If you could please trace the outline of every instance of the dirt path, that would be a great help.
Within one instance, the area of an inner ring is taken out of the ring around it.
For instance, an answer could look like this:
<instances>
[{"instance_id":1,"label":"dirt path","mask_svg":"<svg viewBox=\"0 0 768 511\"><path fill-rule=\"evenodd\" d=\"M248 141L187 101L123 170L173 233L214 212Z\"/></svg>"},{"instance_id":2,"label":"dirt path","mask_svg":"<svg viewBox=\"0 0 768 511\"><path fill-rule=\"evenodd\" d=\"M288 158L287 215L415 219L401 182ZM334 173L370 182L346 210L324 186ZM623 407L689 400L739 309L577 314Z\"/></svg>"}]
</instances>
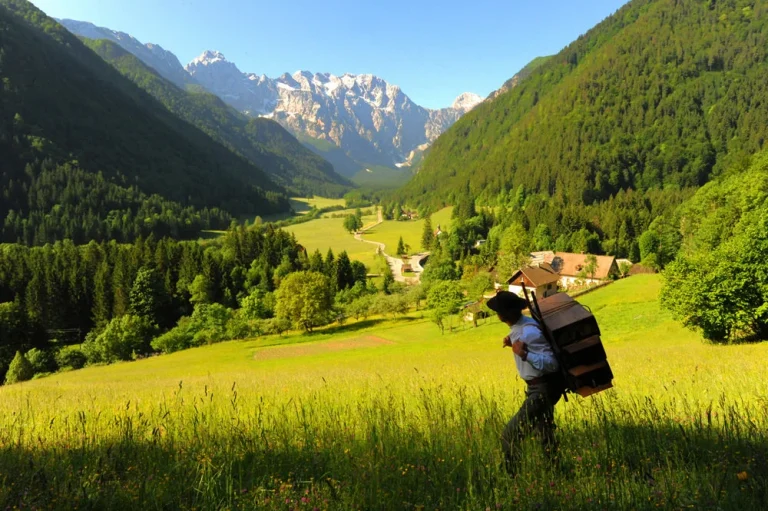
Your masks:
<instances>
[{"instance_id":1,"label":"dirt path","mask_svg":"<svg viewBox=\"0 0 768 511\"><path fill-rule=\"evenodd\" d=\"M399 282L415 284L420 282L421 273L423 269L420 263L429 254L428 252L417 254L409 258L405 261L401 258L388 255L385 251L386 246L382 243L374 241L370 241L363 238L363 234L369 230L374 228L383 223L383 214L381 208L378 208L378 222L365 227L354 234L355 239L365 243L376 245L378 247L377 251L383 255L392 271L395 281ZM416 276L407 278L403 275L402 268L405 263L410 263Z\"/></svg>"}]
</instances>

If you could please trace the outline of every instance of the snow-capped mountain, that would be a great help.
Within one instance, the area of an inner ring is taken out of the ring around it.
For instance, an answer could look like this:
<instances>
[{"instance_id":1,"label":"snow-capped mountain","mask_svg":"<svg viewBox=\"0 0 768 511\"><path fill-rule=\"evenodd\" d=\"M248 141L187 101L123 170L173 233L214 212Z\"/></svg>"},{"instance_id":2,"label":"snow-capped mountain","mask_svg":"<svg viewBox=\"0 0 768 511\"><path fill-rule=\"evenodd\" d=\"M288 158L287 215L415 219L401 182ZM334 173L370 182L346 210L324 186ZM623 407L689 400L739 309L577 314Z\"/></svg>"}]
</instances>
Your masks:
<instances>
[{"instance_id":1,"label":"snow-capped mountain","mask_svg":"<svg viewBox=\"0 0 768 511\"><path fill-rule=\"evenodd\" d=\"M473 93L465 92L456 98L451 107L455 110L465 113L469 111L483 101L482 97L478 95Z\"/></svg>"},{"instance_id":2,"label":"snow-capped mountain","mask_svg":"<svg viewBox=\"0 0 768 511\"><path fill-rule=\"evenodd\" d=\"M421 146L432 142L461 116L483 100L480 96L469 93L461 94L451 107L438 110L430 110L415 104L399 87L371 74L337 76L329 73L313 73L306 71L298 71L292 75L287 73L275 79L241 72L219 52L206 51L185 68L196 81L240 110L255 115L271 117L295 133L332 142L340 147L352 158L360 162L390 166L407 162L409 154Z\"/></svg>"},{"instance_id":3,"label":"snow-capped mountain","mask_svg":"<svg viewBox=\"0 0 768 511\"><path fill-rule=\"evenodd\" d=\"M132 36L123 32L115 31L85 22L67 19L56 20L75 35L91 39L106 39L116 43L154 69L162 76L182 88L186 86L195 84L194 80L184 69L175 54L164 49L160 46L151 43L143 44Z\"/></svg>"},{"instance_id":4,"label":"snow-capped mountain","mask_svg":"<svg viewBox=\"0 0 768 511\"><path fill-rule=\"evenodd\" d=\"M472 93L461 94L450 107L434 110L417 105L399 88L372 74L338 75L301 71L291 74L286 73L276 78L242 72L219 52L206 51L183 68L174 54L152 44L143 44L128 34L73 20L58 20L68 29L77 35L94 39L108 39L116 43L180 87L195 85L203 87L237 109L249 115L272 118L315 149L323 144L314 140L329 142L342 149L344 164L334 161L337 171L348 176L369 165L408 166L415 155L421 152L464 114L484 99ZM354 160L355 164L347 165L348 160Z\"/></svg>"}]
</instances>

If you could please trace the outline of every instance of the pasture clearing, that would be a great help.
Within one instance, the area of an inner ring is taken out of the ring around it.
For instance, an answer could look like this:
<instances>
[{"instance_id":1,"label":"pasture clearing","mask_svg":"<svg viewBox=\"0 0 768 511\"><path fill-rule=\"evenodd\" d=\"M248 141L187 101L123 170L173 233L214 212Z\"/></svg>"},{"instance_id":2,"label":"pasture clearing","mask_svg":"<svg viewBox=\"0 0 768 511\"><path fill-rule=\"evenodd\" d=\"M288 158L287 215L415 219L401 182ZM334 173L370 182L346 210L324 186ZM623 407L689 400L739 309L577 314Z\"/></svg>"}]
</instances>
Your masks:
<instances>
[{"instance_id":1,"label":"pasture clearing","mask_svg":"<svg viewBox=\"0 0 768 511\"><path fill-rule=\"evenodd\" d=\"M374 241L384 243L386 247L385 251L394 257L399 238L402 236L404 243L410 246L410 253L417 253L422 251L421 244L421 239L424 227L424 219L412 221L402 221L386 220L381 224L365 232L365 238L370 241ZM438 211L431 216L431 222L434 231L439 224L444 231L449 230L451 221L452 207L447 207Z\"/></svg>"},{"instance_id":2,"label":"pasture clearing","mask_svg":"<svg viewBox=\"0 0 768 511\"><path fill-rule=\"evenodd\" d=\"M659 277L637 275L580 298L597 316L615 377L616 388L588 399L574 397L556 407L563 467L549 467L533 442L528 442L521 475L509 480L500 469L499 432L522 399L523 384L515 375L511 352L499 348L507 327L495 321L444 336L418 311L398 320L371 319L315 333L230 342L135 362L88 368L0 389L0 504L3 508L74 509L561 509L765 509L768 467L768 381L764 378L768 344L712 347L682 328L658 307ZM315 350L308 356L253 357L270 345L276 350ZM335 343L345 347L369 336L389 342L353 349L332 349Z\"/></svg>"},{"instance_id":3,"label":"pasture clearing","mask_svg":"<svg viewBox=\"0 0 768 511\"><path fill-rule=\"evenodd\" d=\"M306 198L302 198L291 198L290 201L292 208L299 214L306 214L312 207L316 207L318 209L335 206L340 206L344 207L346 203L344 199L339 199L319 197Z\"/></svg>"},{"instance_id":4,"label":"pasture clearing","mask_svg":"<svg viewBox=\"0 0 768 511\"><path fill-rule=\"evenodd\" d=\"M346 250L351 260L360 260L370 268L375 263L375 246L356 240L343 226L344 218L329 218L325 217L294 225L283 227L286 231L294 233L299 243L305 247L311 255L317 248L325 256L330 247L337 256L342 251ZM367 225L376 221L376 216L363 216L363 223Z\"/></svg>"}]
</instances>

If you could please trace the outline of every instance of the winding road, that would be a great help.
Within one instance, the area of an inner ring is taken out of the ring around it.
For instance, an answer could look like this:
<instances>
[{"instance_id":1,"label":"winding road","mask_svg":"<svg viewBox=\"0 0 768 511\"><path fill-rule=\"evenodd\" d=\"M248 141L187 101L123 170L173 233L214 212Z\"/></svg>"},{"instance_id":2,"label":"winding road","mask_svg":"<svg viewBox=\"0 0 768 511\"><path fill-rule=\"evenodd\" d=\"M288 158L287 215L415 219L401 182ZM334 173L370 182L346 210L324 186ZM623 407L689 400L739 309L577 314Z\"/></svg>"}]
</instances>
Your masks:
<instances>
[{"instance_id":1,"label":"winding road","mask_svg":"<svg viewBox=\"0 0 768 511\"><path fill-rule=\"evenodd\" d=\"M429 252L420 253L412 256L406 261L398 257L392 257L385 252L385 244L379 242L366 240L362 237L367 231L376 227L383 223L383 216L381 208L377 209L378 218L376 223L364 227L354 234L355 239L365 243L373 244L377 246L377 253L381 253L385 258L394 275L395 281L410 284L415 284L420 282L420 278L423 268L420 262L429 255ZM408 278L403 275L402 268L405 263L410 263L415 276Z\"/></svg>"}]
</instances>

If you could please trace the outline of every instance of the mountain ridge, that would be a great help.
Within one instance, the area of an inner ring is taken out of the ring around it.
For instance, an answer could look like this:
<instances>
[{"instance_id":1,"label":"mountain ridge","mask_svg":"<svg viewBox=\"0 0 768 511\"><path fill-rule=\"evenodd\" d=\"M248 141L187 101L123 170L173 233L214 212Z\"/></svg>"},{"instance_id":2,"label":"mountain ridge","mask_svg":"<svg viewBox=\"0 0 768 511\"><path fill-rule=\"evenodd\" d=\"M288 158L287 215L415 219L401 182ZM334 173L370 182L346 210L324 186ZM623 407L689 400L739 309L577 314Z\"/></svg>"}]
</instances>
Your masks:
<instances>
[{"instance_id":1,"label":"mountain ridge","mask_svg":"<svg viewBox=\"0 0 768 511\"><path fill-rule=\"evenodd\" d=\"M346 192L353 184L336 174L332 165L308 149L279 124L269 119L248 117L240 113L213 94L204 91L194 92L180 89L127 50L109 40L94 40L83 38L86 45L128 78L148 92L162 103L174 114L199 128L215 140L247 159L267 173L277 183L292 190L295 195L311 195L315 193L331 197L337 197Z\"/></svg>"},{"instance_id":2,"label":"mountain ridge","mask_svg":"<svg viewBox=\"0 0 768 511\"><path fill-rule=\"evenodd\" d=\"M242 72L220 52L207 50L184 68L201 84L238 109L252 115L264 116L275 119L292 132L331 142L340 147L353 159L364 164L394 166L407 162L408 154L423 144L432 142L460 117L481 102L482 98L471 93L464 93L457 97L452 106L436 110L426 109L414 103L399 87L373 74L350 74L314 73L304 70L283 74L276 78Z\"/></svg>"},{"instance_id":3,"label":"mountain ridge","mask_svg":"<svg viewBox=\"0 0 768 511\"><path fill-rule=\"evenodd\" d=\"M126 33L109 29L104 27L99 27L91 23L68 19L54 19L74 34L94 40L103 39L110 40L136 56L164 77L182 88L199 85L184 69L176 55L156 44L150 43L142 43L132 36Z\"/></svg>"},{"instance_id":4,"label":"mountain ridge","mask_svg":"<svg viewBox=\"0 0 768 511\"><path fill-rule=\"evenodd\" d=\"M554 56L542 56L540 57L536 57L508 80L498 89L492 92L488 97L488 99L494 99L500 95L516 87L520 82L528 77L537 69L543 65Z\"/></svg>"},{"instance_id":5,"label":"mountain ridge","mask_svg":"<svg viewBox=\"0 0 768 511\"><path fill-rule=\"evenodd\" d=\"M493 200L497 194L520 186L530 193L561 197L568 203L589 204L606 200L622 191L696 187L762 148L767 137L768 97L759 79L768 69L766 46L766 7L742 1L678 5L671 0L633 0L532 72L515 87L484 103L461 119L435 142L415 178L400 192L414 202L444 203L466 188L483 200Z\"/></svg>"},{"instance_id":6,"label":"mountain ridge","mask_svg":"<svg viewBox=\"0 0 768 511\"><path fill-rule=\"evenodd\" d=\"M317 150L318 144L305 144L315 152L334 161L339 174L349 177L373 164L394 168L408 166L409 155L425 144L430 144L444 131L484 99L466 91L458 96L451 106L440 109L426 109L414 103L400 88L372 74L346 74L316 73L300 70L292 74L286 72L275 78L240 71L236 64L227 60L220 51L206 50L184 67L173 62L170 66L163 62L157 64L159 74L185 88L200 86L213 93L238 110L253 117L267 117L275 120L299 138L305 137L331 143L342 150L343 156ZM150 51L149 44L143 45L129 35L75 20L62 20L63 25L76 34L91 38L100 34L118 44L151 67L157 60ZM181 80L178 76L181 70L189 76L189 80Z\"/></svg>"},{"instance_id":7,"label":"mountain ridge","mask_svg":"<svg viewBox=\"0 0 768 511\"><path fill-rule=\"evenodd\" d=\"M269 214L290 209L284 188L272 182L259 168L228 149L191 124L173 115L161 104L85 46L83 42L25 0L0 0L0 66L3 78L3 93L0 97L0 147L4 156L0 162L0 185L4 199L0 203L0 218L4 219L2 239L36 244L59 239L111 239L128 240L150 233L167 235L182 227L191 236L189 226L226 226L232 216Z\"/></svg>"}]
</instances>

